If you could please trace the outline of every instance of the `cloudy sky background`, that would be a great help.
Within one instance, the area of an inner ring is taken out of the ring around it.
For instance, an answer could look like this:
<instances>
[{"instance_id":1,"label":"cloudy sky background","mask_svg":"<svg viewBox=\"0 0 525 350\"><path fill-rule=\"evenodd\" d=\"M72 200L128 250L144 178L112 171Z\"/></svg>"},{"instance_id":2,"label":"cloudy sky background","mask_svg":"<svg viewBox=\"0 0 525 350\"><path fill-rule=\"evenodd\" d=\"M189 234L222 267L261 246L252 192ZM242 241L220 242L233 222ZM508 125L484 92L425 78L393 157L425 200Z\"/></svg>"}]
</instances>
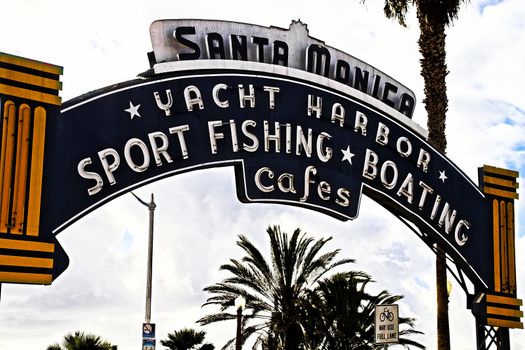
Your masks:
<instances>
[{"instance_id":1,"label":"cloudy sky background","mask_svg":"<svg viewBox=\"0 0 525 350\"><path fill-rule=\"evenodd\" d=\"M180 175L141 188L135 192L146 200L154 192L156 202L152 322L157 323L157 339L165 339L168 332L185 327L197 327L193 322L215 308L201 308L207 297L201 289L225 277L218 270L219 265L242 254L234 244L238 234L243 233L265 250L267 245L265 230L268 225L278 224L289 231L299 227L316 237L333 236L328 248L341 250L341 256L358 259L353 268L369 272L377 282L374 287L406 296L400 304L400 314L417 318L417 328L426 334L417 339L431 349L436 345L435 323L434 256L426 245L385 210L367 198L363 199L359 218L352 222L341 222L313 211L281 206L238 203L235 195L233 169L223 168ZM423 104L423 82L419 74L418 31L414 10L408 14L408 29L385 19L382 13L382 0L370 0L362 7L358 0L336 1L239 1L235 0L213 1L100 1L0 0L2 15L0 23L0 51L64 66L62 98L66 100L88 91L129 79L148 68L146 52L151 51L149 24L156 19L179 18L220 19L287 28L293 18L307 23L311 35L378 68L412 89L419 99L414 121L426 128L426 119ZM124 350L141 347L141 327L144 317L148 211L127 193L77 222L59 235L59 240L70 258L70 267L50 286L3 285L0 306L0 349L44 349L68 332L82 330L98 334ZM448 91L450 103L447 124L448 156L477 183L477 167L487 164L514 169L525 175L525 100L522 95L525 75L525 3L521 0L473 0L461 10L458 22L448 31ZM466 296L455 281L450 303L452 349L474 348L475 344L475 321L466 305ZM525 218L523 204L519 209L517 246L518 294L523 300L525 288L525 233L522 228ZM209 341L219 347L235 333L235 324L205 326ZM524 331L511 330L512 349L525 349Z\"/></svg>"}]
</instances>

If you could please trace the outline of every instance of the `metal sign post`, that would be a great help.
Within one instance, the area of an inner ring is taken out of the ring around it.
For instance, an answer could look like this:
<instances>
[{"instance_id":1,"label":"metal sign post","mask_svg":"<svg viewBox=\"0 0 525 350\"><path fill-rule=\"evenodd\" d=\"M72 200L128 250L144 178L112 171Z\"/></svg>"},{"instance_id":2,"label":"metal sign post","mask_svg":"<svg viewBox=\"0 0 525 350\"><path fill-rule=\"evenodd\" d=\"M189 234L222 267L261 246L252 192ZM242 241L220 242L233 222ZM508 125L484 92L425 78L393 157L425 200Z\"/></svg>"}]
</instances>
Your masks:
<instances>
[{"instance_id":1,"label":"metal sign post","mask_svg":"<svg viewBox=\"0 0 525 350\"><path fill-rule=\"evenodd\" d=\"M132 192L131 193L138 201L149 209L149 226L148 249L147 281L146 294L145 322L143 325L143 350L155 350L155 324L150 324L151 318L152 273L153 249L153 239L154 217L154 211L156 207L153 192L151 195L151 201L148 203L145 202Z\"/></svg>"}]
</instances>

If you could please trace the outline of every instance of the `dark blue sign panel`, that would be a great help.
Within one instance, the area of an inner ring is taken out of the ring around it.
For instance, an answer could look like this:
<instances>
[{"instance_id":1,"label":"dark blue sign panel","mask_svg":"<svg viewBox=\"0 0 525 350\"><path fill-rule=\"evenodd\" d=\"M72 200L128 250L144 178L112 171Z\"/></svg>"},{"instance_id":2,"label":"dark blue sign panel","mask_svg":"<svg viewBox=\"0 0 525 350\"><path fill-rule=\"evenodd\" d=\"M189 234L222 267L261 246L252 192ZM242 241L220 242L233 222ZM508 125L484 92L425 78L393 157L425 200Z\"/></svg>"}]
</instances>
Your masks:
<instances>
[{"instance_id":1,"label":"dark blue sign panel","mask_svg":"<svg viewBox=\"0 0 525 350\"><path fill-rule=\"evenodd\" d=\"M142 341L143 346L142 349L145 350L155 350L156 346L156 339L148 338L143 338L143 343Z\"/></svg>"},{"instance_id":2,"label":"dark blue sign panel","mask_svg":"<svg viewBox=\"0 0 525 350\"><path fill-rule=\"evenodd\" d=\"M143 323L142 333L142 337L145 338L155 338L155 323Z\"/></svg>"},{"instance_id":3,"label":"dark blue sign panel","mask_svg":"<svg viewBox=\"0 0 525 350\"><path fill-rule=\"evenodd\" d=\"M413 222L459 262L467 275L476 285L486 286L492 277L484 261L491 260L483 221L484 195L452 162L437 152L426 142L415 124L393 109L389 110L351 88L305 73L288 72L282 76L276 68L268 72L225 68L221 69L172 73L149 79L132 81L78 98L65 104L60 117L51 121L46 148L46 170L43 189L46 206L42 210L42 225L56 234L81 217L104 203L141 185L180 173L209 167L235 166L238 196L241 201L289 204L317 210L342 220L358 217L361 194L365 193L396 214Z\"/></svg>"}]
</instances>

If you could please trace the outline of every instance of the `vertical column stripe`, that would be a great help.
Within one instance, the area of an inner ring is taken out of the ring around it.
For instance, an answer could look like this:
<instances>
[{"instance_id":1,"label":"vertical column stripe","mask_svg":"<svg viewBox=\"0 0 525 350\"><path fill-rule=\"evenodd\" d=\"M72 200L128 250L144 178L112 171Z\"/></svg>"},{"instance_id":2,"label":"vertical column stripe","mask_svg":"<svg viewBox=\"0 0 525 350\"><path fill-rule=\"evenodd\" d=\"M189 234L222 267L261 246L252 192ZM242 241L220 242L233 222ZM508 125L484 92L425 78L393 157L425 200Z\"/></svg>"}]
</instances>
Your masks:
<instances>
[{"instance_id":1,"label":"vertical column stripe","mask_svg":"<svg viewBox=\"0 0 525 350\"><path fill-rule=\"evenodd\" d=\"M46 128L46 110L42 107L37 107L34 112L33 140L32 144L31 167L29 197L26 234L30 236L38 236L39 232L40 213L43 171L44 157L45 134Z\"/></svg>"},{"instance_id":2,"label":"vertical column stripe","mask_svg":"<svg viewBox=\"0 0 525 350\"><path fill-rule=\"evenodd\" d=\"M500 251L499 228L499 206L498 202L495 198L493 201L493 249L494 271L494 289L497 293L501 291L501 282Z\"/></svg>"},{"instance_id":3,"label":"vertical column stripe","mask_svg":"<svg viewBox=\"0 0 525 350\"><path fill-rule=\"evenodd\" d=\"M506 208L505 201L500 201L500 234L501 250L502 272L502 292L508 292L508 268L507 261L508 257L507 250L507 221Z\"/></svg>"},{"instance_id":4,"label":"vertical column stripe","mask_svg":"<svg viewBox=\"0 0 525 350\"><path fill-rule=\"evenodd\" d=\"M12 211L12 218L11 223L12 227L11 232L13 234L22 234L24 222L26 191L28 166L29 146L31 115L31 108L26 104L22 104L19 109L18 120L17 145L14 189Z\"/></svg>"},{"instance_id":5,"label":"vertical column stripe","mask_svg":"<svg viewBox=\"0 0 525 350\"><path fill-rule=\"evenodd\" d=\"M515 235L514 226L514 211L512 202L507 204L508 230L508 251L509 273L509 285L510 293L514 294L516 291L516 279L515 256L515 240L514 233Z\"/></svg>"},{"instance_id":6,"label":"vertical column stripe","mask_svg":"<svg viewBox=\"0 0 525 350\"><path fill-rule=\"evenodd\" d=\"M0 158L0 218L2 214L1 210L3 201L3 182L5 169L6 155L5 153L7 141L7 133L9 116L11 112L10 109L14 107L14 103L8 100L4 104L2 111L3 111L2 118L2 136L0 148L1 153ZM7 233L7 230L0 226L0 233Z\"/></svg>"},{"instance_id":7,"label":"vertical column stripe","mask_svg":"<svg viewBox=\"0 0 525 350\"><path fill-rule=\"evenodd\" d=\"M7 233L9 228L8 225L11 193L12 171L14 150L15 134L16 106L12 101L7 101L4 106L2 138L2 147L0 159L2 177L1 190L0 217L0 231Z\"/></svg>"}]
</instances>

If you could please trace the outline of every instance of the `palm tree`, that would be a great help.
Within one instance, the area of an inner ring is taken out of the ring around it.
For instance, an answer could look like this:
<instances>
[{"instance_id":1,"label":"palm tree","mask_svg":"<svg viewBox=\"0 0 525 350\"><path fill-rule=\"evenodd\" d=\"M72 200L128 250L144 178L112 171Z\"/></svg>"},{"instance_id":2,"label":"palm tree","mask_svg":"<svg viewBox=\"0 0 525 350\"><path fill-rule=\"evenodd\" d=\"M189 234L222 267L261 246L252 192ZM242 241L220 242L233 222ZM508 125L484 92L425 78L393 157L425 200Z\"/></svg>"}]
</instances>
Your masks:
<instances>
[{"instance_id":1,"label":"palm tree","mask_svg":"<svg viewBox=\"0 0 525 350\"><path fill-rule=\"evenodd\" d=\"M196 331L193 329L186 328L179 331L175 331L168 334L168 339L159 341L161 344L171 350L190 350L194 349L203 350L213 350L214 346L208 343L201 345L204 341L206 333L205 331Z\"/></svg>"},{"instance_id":2,"label":"palm tree","mask_svg":"<svg viewBox=\"0 0 525 350\"><path fill-rule=\"evenodd\" d=\"M246 253L242 260L231 259L230 263L222 265L220 269L229 272L232 276L203 290L213 294L204 305L220 305L221 312L202 317L198 322L203 325L226 320L233 320L237 317L235 313L229 313L228 309L234 305L235 298L242 294L246 301L246 309L242 327L242 342L254 334L256 343L264 348L292 350L302 349L304 338L303 330L305 321L302 314L308 293L326 273L336 267L354 261L350 259L334 260L340 250L336 250L321 254L320 251L331 238L315 240L307 236L297 228L289 238L287 233L281 231L279 225L266 229L270 242L271 262L267 261L259 250L244 236L240 235L237 244ZM233 342L232 338L222 349L228 348Z\"/></svg>"},{"instance_id":3,"label":"palm tree","mask_svg":"<svg viewBox=\"0 0 525 350\"><path fill-rule=\"evenodd\" d=\"M316 289L310 293L308 307L305 308L305 317L308 321L306 331L308 348L323 350L359 350L376 349L375 340L375 306L383 304L393 304L400 300L402 296L390 295L387 291L383 291L376 295L368 294L365 290L366 286L373 280L363 272L350 271L350 272L340 273L321 281ZM423 345L407 338L409 335L422 333L413 329L414 319L400 317L399 344L406 346L414 346L421 349L426 349Z\"/></svg>"},{"instance_id":4,"label":"palm tree","mask_svg":"<svg viewBox=\"0 0 525 350\"><path fill-rule=\"evenodd\" d=\"M446 83L447 68L445 42L446 36L445 29L450 26L457 17L461 6L469 2L468 0L385 0L384 13L388 18L397 20L400 25L406 26L406 15L409 5L415 6L420 30L420 36L418 42L420 52L422 56L421 61L421 74L424 80L424 91L425 97L423 101L427 112L427 126L429 133L428 140L438 151L445 154L447 144L445 130L446 113L448 109L448 103ZM437 301L437 324L438 350L450 348L448 312L447 278L445 253L440 248L436 246L436 279ZM367 0L359 0L363 3Z\"/></svg>"},{"instance_id":5,"label":"palm tree","mask_svg":"<svg viewBox=\"0 0 525 350\"><path fill-rule=\"evenodd\" d=\"M117 346L110 343L93 334L87 334L77 330L74 334L70 333L65 336L62 344L62 348L59 344L55 344L48 346L47 350L117 350Z\"/></svg>"},{"instance_id":6,"label":"palm tree","mask_svg":"<svg viewBox=\"0 0 525 350\"><path fill-rule=\"evenodd\" d=\"M461 6L469 2L468 0L385 0L384 13L387 18L397 20L400 25L406 26L406 16L409 5L415 6L420 30L420 36L418 42L420 52L422 56L421 61L421 74L424 80L424 91L425 97L423 101L428 115L427 124L429 135L429 142L440 151L444 153L446 149L445 124L448 105L446 82L445 78L448 73L446 62L446 53L445 42L446 36L445 29L450 26L457 17ZM363 4L367 0L360 0Z\"/></svg>"}]
</instances>

